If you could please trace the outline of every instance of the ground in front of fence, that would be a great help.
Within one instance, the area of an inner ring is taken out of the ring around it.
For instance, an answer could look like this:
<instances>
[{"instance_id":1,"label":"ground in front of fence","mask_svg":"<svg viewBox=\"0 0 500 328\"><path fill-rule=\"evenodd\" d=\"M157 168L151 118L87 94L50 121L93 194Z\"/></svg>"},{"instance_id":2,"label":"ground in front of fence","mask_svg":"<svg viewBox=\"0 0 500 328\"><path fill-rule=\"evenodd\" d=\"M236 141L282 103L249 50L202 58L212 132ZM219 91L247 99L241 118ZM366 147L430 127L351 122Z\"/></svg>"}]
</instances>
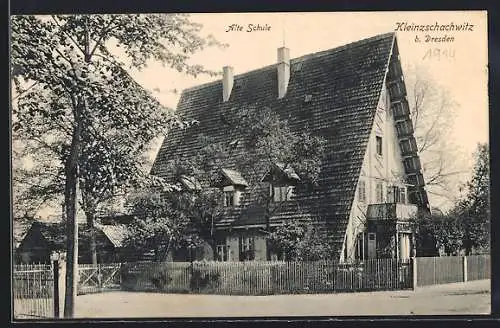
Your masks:
<instances>
[{"instance_id":1,"label":"ground in front of fence","mask_svg":"<svg viewBox=\"0 0 500 328\"><path fill-rule=\"evenodd\" d=\"M76 317L83 318L199 317L237 317L260 316L331 316L354 315L444 315L475 314L489 314L491 306L490 279L463 283L457 283L419 288L415 291L391 291L333 294L312 294L261 296L235 296L149 293L137 292L112 292L77 296Z\"/></svg>"}]
</instances>

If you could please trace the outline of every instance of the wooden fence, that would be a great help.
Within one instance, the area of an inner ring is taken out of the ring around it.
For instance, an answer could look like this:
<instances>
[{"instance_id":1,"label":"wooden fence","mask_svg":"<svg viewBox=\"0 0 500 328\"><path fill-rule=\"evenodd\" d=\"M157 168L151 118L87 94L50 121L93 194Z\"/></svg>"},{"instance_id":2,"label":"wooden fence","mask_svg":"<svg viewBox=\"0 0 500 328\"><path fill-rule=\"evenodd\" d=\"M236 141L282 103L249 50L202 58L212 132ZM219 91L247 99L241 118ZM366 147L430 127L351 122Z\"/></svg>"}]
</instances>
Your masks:
<instances>
[{"instance_id":1,"label":"wooden fence","mask_svg":"<svg viewBox=\"0 0 500 328\"><path fill-rule=\"evenodd\" d=\"M13 284L13 307L15 319L29 319L54 318L53 298L54 290L54 284L53 271L51 265L41 264L23 264L14 266L12 282Z\"/></svg>"},{"instance_id":2,"label":"wooden fence","mask_svg":"<svg viewBox=\"0 0 500 328\"><path fill-rule=\"evenodd\" d=\"M121 264L117 263L111 263L109 264L99 264L95 265L91 264L79 264L78 268L79 272L78 294L86 294L114 290L121 290Z\"/></svg>"},{"instance_id":3,"label":"wooden fence","mask_svg":"<svg viewBox=\"0 0 500 328\"><path fill-rule=\"evenodd\" d=\"M378 290L392 290L412 288L412 277L411 262L401 262L394 259L373 259L361 263L345 264L324 261L316 262L262 262L258 261L242 262L201 262L127 263L122 265L122 288L126 290L177 293L196 293L238 295L261 295L307 293L338 292Z\"/></svg>"},{"instance_id":4,"label":"wooden fence","mask_svg":"<svg viewBox=\"0 0 500 328\"><path fill-rule=\"evenodd\" d=\"M467 274L467 280L470 281L474 280L491 279L491 270L490 255L473 255L471 256L467 256L466 270Z\"/></svg>"},{"instance_id":5,"label":"wooden fence","mask_svg":"<svg viewBox=\"0 0 500 328\"><path fill-rule=\"evenodd\" d=\"M463 282L472 280L489 279L491 270L490 261L490 255L474 255L470 256L460 256L438 257L416 257L416 286L424 286L450 283Z\"/></svg>"}]
</instances>

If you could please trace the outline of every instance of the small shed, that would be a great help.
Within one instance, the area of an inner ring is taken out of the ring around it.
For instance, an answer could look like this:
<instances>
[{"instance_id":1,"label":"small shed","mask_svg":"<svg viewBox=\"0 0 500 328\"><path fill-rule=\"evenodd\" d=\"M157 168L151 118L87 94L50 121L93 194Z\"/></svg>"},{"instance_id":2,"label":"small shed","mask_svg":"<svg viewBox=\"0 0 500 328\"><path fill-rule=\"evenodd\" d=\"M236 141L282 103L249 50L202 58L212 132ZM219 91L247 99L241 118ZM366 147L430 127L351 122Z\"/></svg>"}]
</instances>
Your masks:
<instances>
[{"instance_id":1,"label":"small shed","mask_svg":"<svg viewBox=\"0 0 500 328\"><path fill-rule=\"evenodd\" d=\"M66 250L66 228L63 222L49 223L37 221L33 223L20 243L16 253L16 262L27 263L46 263L50 262L50 254L53 252L60 252ZM121 257L120 254L122 250L122 242L126 235L124 226L110 226L96 225L96 240L97 258L99 263L109 263L119 261ZM90 231L85 224L79 224L79 263L91 263L92 259L90 248Z\"/></svg>"}]
</instances>

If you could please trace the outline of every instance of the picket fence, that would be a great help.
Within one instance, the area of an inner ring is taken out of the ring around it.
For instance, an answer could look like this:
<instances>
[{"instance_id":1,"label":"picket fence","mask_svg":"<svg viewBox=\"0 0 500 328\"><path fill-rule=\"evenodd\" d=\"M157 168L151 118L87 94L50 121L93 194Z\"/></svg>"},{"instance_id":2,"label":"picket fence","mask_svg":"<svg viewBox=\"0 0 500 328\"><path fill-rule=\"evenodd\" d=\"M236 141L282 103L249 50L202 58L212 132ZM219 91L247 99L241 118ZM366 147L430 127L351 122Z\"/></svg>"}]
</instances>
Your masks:
<instances>
[{"instance_id":1,"label":"picket fence","mask_svg":"<svg viewBox=\"0 0 500 328\"><path fill-rule=\"evenodd\" d=\"M262 262L258 261L242 262L200 262L126 263L122 265L122 289L133 291L145 291L175 293L197 293L231 295L262 295L308 293L339 292L378 290L391 290L412 288L412 273L410 261L401 262L394 259L375 259L358 263L342 264L327 261L307 262Z\"/></svg>"},{"instance_id":2,"label":"picket fence","mask_svg":"<svg viewBox=\"0 0 500 328\"><path fill-rule=\"evenodd\" d=\"M54 316L53 301L54 286L53 271L51 265L41 264L21 264L14 266L12 278L12 295L14 315L14 319L32 319L51 318Z\"/></svg>"}]
</instances>

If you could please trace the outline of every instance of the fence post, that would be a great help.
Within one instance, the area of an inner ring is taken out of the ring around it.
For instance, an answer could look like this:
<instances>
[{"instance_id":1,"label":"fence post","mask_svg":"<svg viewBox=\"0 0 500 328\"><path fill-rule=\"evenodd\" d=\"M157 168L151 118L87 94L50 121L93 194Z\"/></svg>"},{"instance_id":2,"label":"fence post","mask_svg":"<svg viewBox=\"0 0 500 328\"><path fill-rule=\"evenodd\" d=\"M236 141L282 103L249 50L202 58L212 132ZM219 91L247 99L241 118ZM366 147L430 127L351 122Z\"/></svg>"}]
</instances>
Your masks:
<instances>
[{"instance_id":1,"label":"fence post","mask_svg":"<svg viewBox=\"0 0 500 328\"><path fill-rule=\"evenodd\" d=\"M61 318L63 314L64 308L65 287L66 267L66 261L64 252L63 253L55 254L51 257L52 262L53 278L53 313L55 318Z\"/></svg>"},{"instance_id":2,"label":"fence post","mask_svg":"<svg viewBox=\"0 0 500 328\"><path fill-rule=\"evenodd\" d=\"M60 314L59 305L60 304L59 297L59 260L54 258L52 262L53 278L53 304L54 318L59 318L59 312Z\"/></svg>"},{"instance_id":3,"label":"fence post","mask_svg":"<svg viewBox=\"0 0 500 328\"><path fill-rule=\"evenodd\" d=\"M415 290L417 286L417 259L416 257L412 257L411 259L412 267L412 289Z\"/></svg>"},{"instance_id":4,"label":"fence post","mask_svg":"<svg viewBox=\"0 0 500 328\"><path fill-rule=\"evenodd\" d=\"M462 264L463 276L463 282L467 282L468 280L468 271L467 264L468 266L467 260L467 256L465 256L464 255Z\"/></svg>"}]
</instances>

